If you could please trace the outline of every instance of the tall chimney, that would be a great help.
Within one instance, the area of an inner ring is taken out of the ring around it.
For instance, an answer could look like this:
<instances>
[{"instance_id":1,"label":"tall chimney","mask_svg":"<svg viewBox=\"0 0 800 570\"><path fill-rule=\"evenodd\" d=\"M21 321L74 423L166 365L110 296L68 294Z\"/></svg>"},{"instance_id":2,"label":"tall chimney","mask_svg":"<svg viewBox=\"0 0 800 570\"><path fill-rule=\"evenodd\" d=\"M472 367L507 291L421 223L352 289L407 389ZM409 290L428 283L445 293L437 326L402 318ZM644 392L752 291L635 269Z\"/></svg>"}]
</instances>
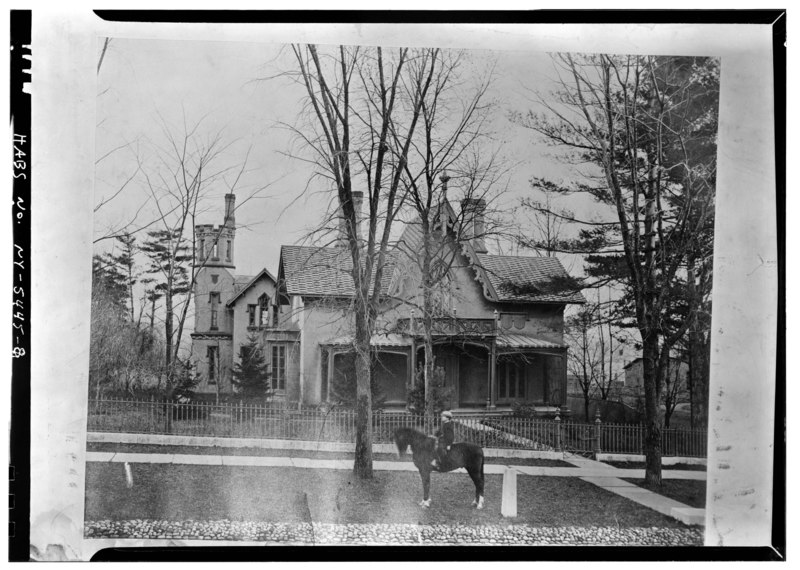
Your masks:
<instances>
[{"instance_id":1,"label":"tall chimney","mask_svg":"<svg viewBox=\"0 0 800 570\"><path fill-rule=\"evenodd\" d=\"M235 217L234 213L235 209L235 194L230 193L225 195L225 219L224 217L225 224L223 224L227 227L235 228Z\"/></svg>"},{"instance_id":2,"label":"tall chimney","mask_svg":"<svg viewBox=\"0 0 800 570\"><path fill-rule=\"evenodd\" d=\"M352 191L351 195L354 210L356 225L355 232L357 237L361 237L361 225L363 197L363 192L359 191ZM344 216L343 211L340 206L339 219L339 243L340 247L348 247L348 240L346 226L346 220Z\"/></svg>"},{"instance_id":3,"label":"tall chimney","mask_svg":"<svg viewBox=\"0 0 800 570\"><path fill-rule=\"evenodd\" d=\"M476 253L488 253L485 243L485 217L486 203L484 199L466 198L461 203L464 228L466 233L466 238L470 240Z\"/></svg>"}]
</instances>

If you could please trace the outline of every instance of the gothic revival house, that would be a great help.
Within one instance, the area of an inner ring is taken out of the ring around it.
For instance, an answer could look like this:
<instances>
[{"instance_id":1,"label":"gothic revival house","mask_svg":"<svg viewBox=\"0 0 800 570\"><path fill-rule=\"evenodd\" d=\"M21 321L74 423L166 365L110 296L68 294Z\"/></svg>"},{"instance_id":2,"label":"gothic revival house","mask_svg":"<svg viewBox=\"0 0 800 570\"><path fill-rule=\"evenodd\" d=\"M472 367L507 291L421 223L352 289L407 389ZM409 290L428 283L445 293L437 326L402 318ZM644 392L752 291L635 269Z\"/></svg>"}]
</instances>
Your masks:
<instances>
[{"instance_id":1,"label":"gothic revival house","mask_svg":"<svg viewBox=\"0 0 800 570\"><path fill-rule=\"evenodd\" d=\"M286 345L279 340L286 337L280 334L280 306L276 299L276 279L266 268L254 276L234 274L235 218L234 214L235 196L228 193L225 197L225 215L222 226L197 225L195 229L196 250L195 263L198 268L194 291L195 313L195 326L192 335L192 362L200 377L197 393L207 397L232 394L231 372L236 358L252 333L259 334L263 340L269 339L268 351L273 368L273 377L276 390L285 390Z\"/></svg>"},{"instance_id":2,"label":"gothic revival house","mask_svg":"<svg viewBox=\"0 0 800 570\"><path fill-rule=\"evenodd\" d=\"M447 257L446 275L436 293L437 312L433 320L435 366L443 368L446 384L452 388L450 406L461 411L505 410L514 402L525 402L547 411L566 402L566 346L563 339L564 311L568 304L585 302L580 293L564 289L568 276L556 258L490 255L483 241L483 201L464 201L460 211L469 215L467 227L473 239L457 239L454 233L456 212L445 199L439 210L439 239L444 240L438 255ZM194 359L202 376L200 392L230 393L230 369L249 333L259 334L272 369L272 385L287 402L314 405L335 399L336 377L348 373L352 356L352 297L351 260L348 248L282 246L276 280L266 269L254 277L233 276L233 253L226 248L233 243L233 196L226 197L226 220L222 227L197 226L197 236L218 235L225 255L206 263L196 289L197 316L193 344ZM371 342L376 355L375 378L389 408L405 408L408 393L415 381L414 371L424 363L420 306L422 277L414 252L421 251L421 232L413 222L408 224L389 258L380 286L382 300L375 334ZM354 193L356 212L360 211L360 195Z\"/></svg>"}]
</instances>

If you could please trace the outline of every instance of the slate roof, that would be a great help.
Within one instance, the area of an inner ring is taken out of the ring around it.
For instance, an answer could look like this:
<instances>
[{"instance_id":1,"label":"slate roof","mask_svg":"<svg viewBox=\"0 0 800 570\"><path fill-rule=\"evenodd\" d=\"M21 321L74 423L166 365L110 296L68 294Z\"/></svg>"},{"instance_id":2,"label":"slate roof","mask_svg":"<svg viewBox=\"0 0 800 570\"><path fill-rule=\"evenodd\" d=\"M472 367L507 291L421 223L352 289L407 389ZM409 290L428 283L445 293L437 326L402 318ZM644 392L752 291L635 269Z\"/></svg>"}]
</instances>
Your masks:
<instances>
[{"instance_id":1,"label":"slate roof","mask_svg":"<svg viewBox=\"0 0 800 570\"><path fill-rule=\"evenodd\" d=\"M238 293L250 283L255 276L241 275L234 275L234 281L233 285L235 293Z\"/></svg>"},{"instance_id":2,"label":"slate roof","mask_svg":"<svg viewBox=\"0 0 800 570\"><path fill-rule=\"evenodd\" d=\"M351 274L352 268L352 259L349 249L341 248L323 248L303 246L282 246L281 253L282 279L283 277L287 295L323 296L334 296L349 297L355 293ZM382 275L381 286L381 294L387 294L393 271L393 257L389 255Z\"/></svg>"},{"instance_id":3,"label":"slate roof","mask_svg":"<svg viewBox=\"0 0 800 570\"><path fill-rule=\"evenodd\" d=\"M578 303L586 303L583 295L578 291L565 290L569 277L558 259L553 257L542 257L506 256L483 254L475 254L478 263L483 270L483 274L497 295L498 301L505 302Z\"/></svg>"},{"instance_id":4,"label":"slate roof","mask_svg":"<svg viewBox=\"0 0 800 570\"><path fill-rule=\"evenodd\" d=\"M579 291L567 290L570 278L557 258L547 257L504 256L481 253L476 253L469 242L462 242L462 249L472 266L478 281L482 283L485 296L491 301L519 303L555 303L578 304L585 303L585 299ZM418 251L422 246L422 231L417 217L406 225L400 239L403 253ZM455 213L449 202L445 202L443 206L450 219L455 219Z\"/></svg>"}]
</instances>

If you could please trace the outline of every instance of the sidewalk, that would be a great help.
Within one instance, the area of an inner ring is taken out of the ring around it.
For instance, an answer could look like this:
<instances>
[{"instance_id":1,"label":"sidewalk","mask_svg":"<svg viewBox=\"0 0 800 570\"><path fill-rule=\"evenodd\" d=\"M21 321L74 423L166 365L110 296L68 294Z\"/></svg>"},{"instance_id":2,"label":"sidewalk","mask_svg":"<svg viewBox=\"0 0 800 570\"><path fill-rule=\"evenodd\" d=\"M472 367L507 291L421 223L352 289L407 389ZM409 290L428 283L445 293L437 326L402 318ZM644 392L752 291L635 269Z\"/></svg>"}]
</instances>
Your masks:
<instances>
[{"instance_id":1,"label":"sidewalk","mask_svg":"<svg viewBox=\"0 0 800 570\"><path fill-rule=\"evenodd\" d=\"M705 525L705 509L693 508L623 480L622 478L644 478L644 469L622 469L578 456L559 454L559 458L570 463L576 467L545 467L493 464L486 464L485 474L504 474L509 467L521 475L567 477L576 477L689 525ZM111 452L86 452L86 462L145 463L268 467L289 467L311 469L352 470L352 460L335 460L289 457L176 454ZM203 445L196 442L197 438L171 436L89 433L86 442L104 442L182 445ZM700 471L664 470L661 476L666 479L706 480L706 473ZM374 461L373 468L377 470L396 471L417 471L413 463L394 461ZM314 442L281 442L281 448L286 448L286 444L298 444L293 447L314 451L328 446ZM391 445L375 444L375 452L390 453L395 451ZM349 451L340 447L348 444L333 444L335 451ZM542 457L543 453L531 451L529 457ZM216 440L213 445L222 446L221 438L203 438ZM233 447L245 447L239 442L231 442ZM544 452L550 459L553 452ZM520 457L518 450L509 450L518 452L513 456Z\"/></svg>"}]
</instances>

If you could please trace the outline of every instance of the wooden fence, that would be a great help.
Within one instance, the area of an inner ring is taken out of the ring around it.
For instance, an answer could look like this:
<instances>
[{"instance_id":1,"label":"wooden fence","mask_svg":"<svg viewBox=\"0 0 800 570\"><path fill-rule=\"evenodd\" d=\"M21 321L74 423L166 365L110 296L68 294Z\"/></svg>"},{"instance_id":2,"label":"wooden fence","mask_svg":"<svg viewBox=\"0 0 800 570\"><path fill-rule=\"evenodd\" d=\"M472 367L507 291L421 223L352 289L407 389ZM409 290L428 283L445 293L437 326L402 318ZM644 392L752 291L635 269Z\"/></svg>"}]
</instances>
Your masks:
<instances>
[{"instance_id":1,"label":"wooden fence","mask_svg":"<svg viewBox=\"0 0 800 570\"><path fill-rule=\"evenodd\" d=\"M88 430L96 432L115 432L340 442L355 442L355 412L348 410L299 409L276 404L212 403L199 402L179 403L153 400L101 399L89 401ZM598 453L642 454L644 449L645 426L604 424L597 419L591 424L563 421L558 417L552 419L515 417L506 415L463 416L455 415L455 433L457 441L467 441L489 448L565 451L594 456ZM432 435L440 426L439 419L413 415L403 412L375 412L372 419L374 443L392 443L392 435L399 426L412 427ZM662 429L662 455L669 456L706 457L707 450L707 430Z\"/></svg>"}]
</instances>

